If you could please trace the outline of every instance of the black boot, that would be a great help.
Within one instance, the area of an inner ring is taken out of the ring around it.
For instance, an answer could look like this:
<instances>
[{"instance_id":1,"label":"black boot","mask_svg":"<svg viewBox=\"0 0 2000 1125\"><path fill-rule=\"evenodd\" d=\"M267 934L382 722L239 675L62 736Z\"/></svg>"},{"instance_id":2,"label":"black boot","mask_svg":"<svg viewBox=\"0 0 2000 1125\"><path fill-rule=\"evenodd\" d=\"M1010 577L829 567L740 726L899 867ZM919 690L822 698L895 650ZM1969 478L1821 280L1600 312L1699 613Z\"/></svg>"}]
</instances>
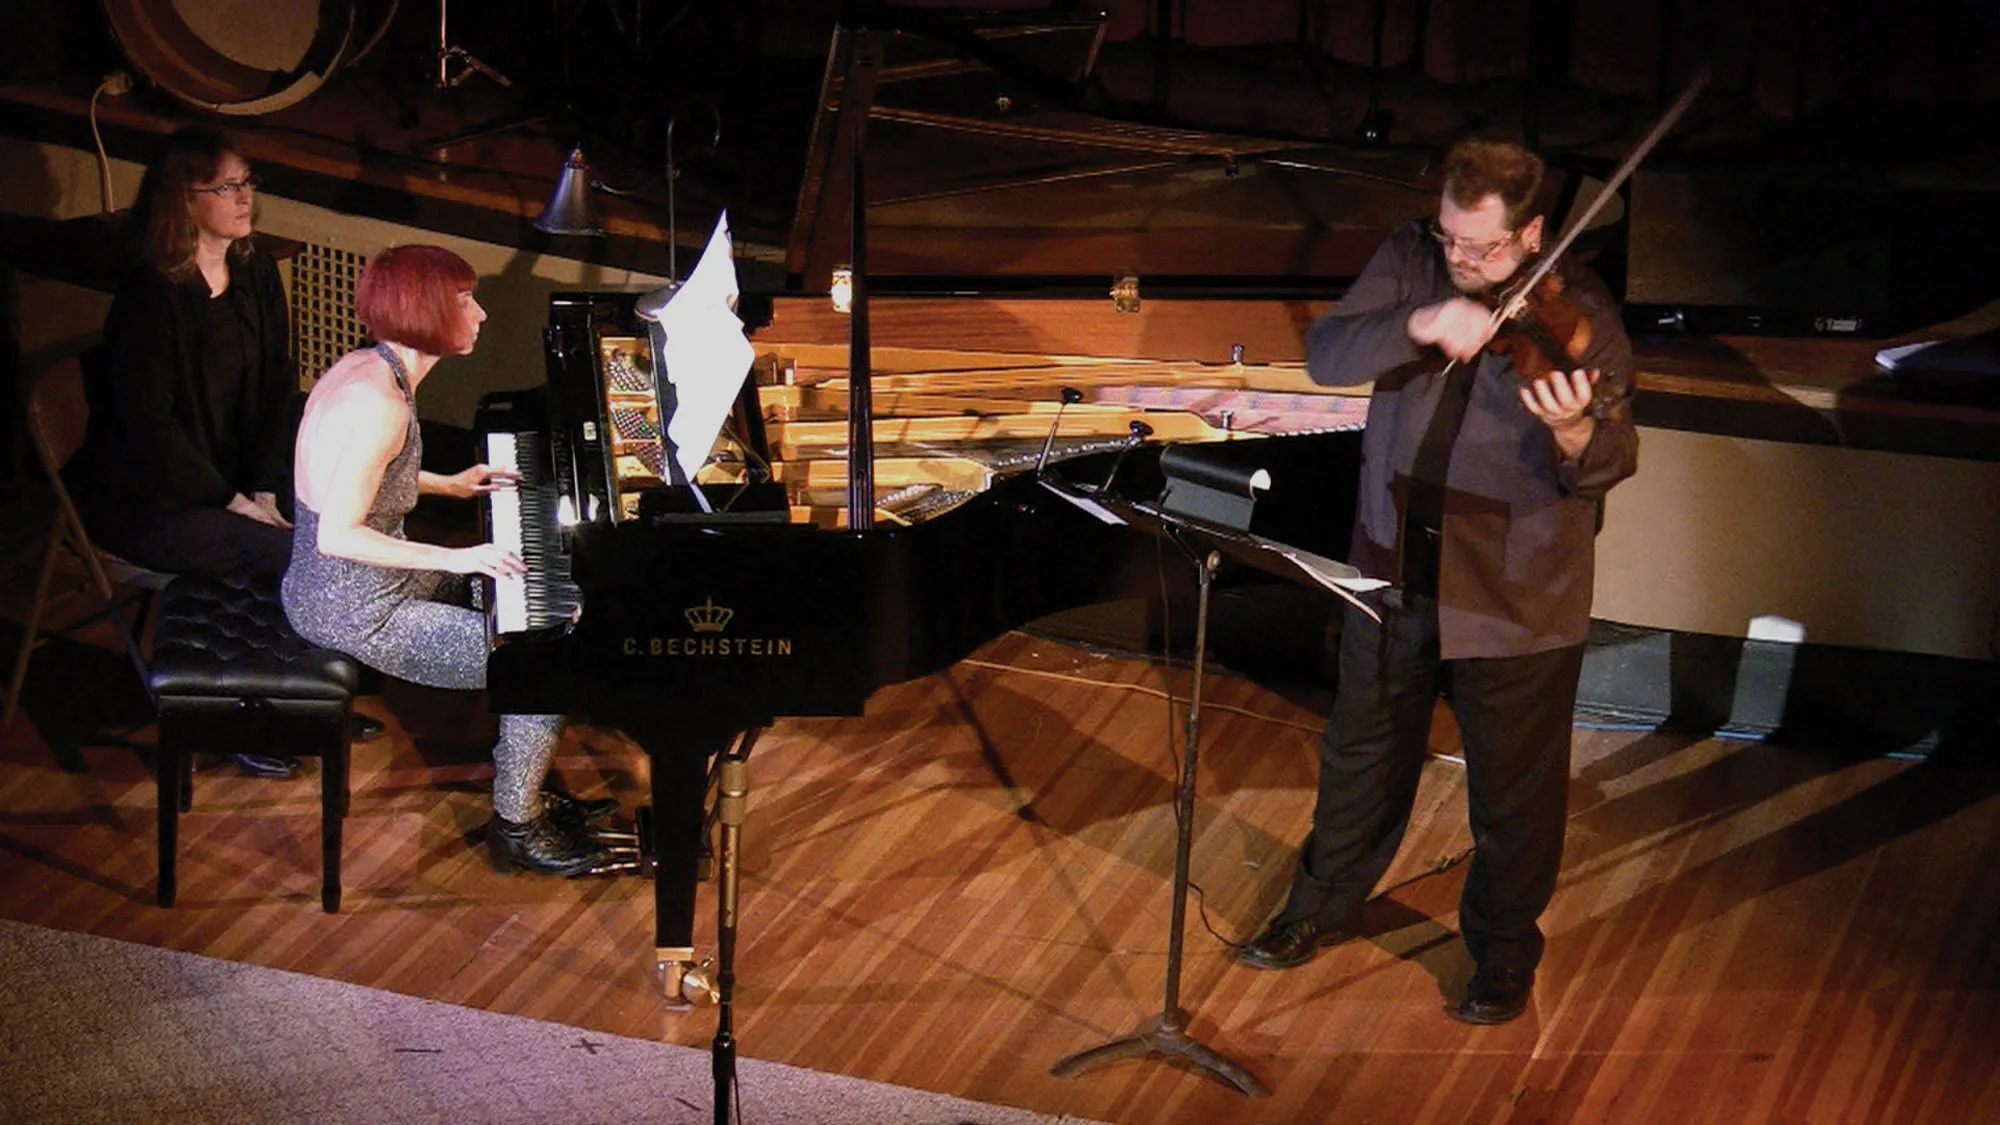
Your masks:
<instances>
[{"instance_id":1,"label":"black boot","mask_svg":"<svg viewBox=\"0 0 2000 1125\"><path fill-rule=\"evenodd\" d=\"M518 868L538 873L571 876L587 873L609 861L605 848L581 831L562 824L552 814L552 810L545 810L543 814L526 823L519 823L494 815L487 828L487 840L490 856L496 871L508 875Z\"/></svg>"},{"instance_id":2,"label":"black boot","mask_svg":"<svg viewBox=\"0 0 2000 1125\"><path fill-rule=\"evenodd\" d=\"M619 812L619 802L613 798L583 799L570 794L554 781L545 782L542 794L545 809L548 815L562 825L579 833Z\"/></svg>"}]
</instances>

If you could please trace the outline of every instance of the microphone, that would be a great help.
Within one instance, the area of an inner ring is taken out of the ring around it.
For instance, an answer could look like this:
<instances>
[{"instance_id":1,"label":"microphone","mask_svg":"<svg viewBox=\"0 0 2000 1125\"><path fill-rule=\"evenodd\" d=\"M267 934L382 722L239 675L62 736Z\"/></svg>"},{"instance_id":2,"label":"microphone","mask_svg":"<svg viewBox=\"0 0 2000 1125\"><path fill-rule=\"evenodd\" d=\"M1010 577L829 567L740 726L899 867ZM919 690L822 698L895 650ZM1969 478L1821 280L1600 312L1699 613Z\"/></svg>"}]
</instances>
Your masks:
<instances>
[{"instance_id":1,"label":"microphone","mask_svg":"<svg viewBox=\"0 0 2000 1125\"><path fill-rule=\"evenodd\" d=\"M1067 406L1081 401L1083 395L1076 388L1066 386L1060 389L1060 402L1057 414L1042 447L1036 463L1036 472L1038 479L1043 475L1063 413Z\"/></svg>"},{"instance_id":2,"label":"microphone","mask_svg":"<svg viewBox=\"0 0 2000 1125\"><path fill-rule=\"evenodd\" d=\"M1108 492L1123 461L1128 453L1139 445L1154 432L1152 427L1144 421L1135 419L1129 423L1129 434L1105 478L1098 488L1099 493Z\"/></svg>"}]
</instances>

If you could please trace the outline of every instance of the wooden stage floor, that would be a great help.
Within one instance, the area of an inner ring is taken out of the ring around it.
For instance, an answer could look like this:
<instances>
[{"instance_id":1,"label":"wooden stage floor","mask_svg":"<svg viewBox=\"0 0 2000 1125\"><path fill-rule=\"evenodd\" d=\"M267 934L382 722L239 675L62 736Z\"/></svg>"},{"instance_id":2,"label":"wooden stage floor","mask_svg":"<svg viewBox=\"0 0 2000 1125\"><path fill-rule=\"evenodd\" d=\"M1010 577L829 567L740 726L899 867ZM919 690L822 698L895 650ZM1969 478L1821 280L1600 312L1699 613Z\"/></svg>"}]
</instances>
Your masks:
<instances>
[{"instance_id":1,"label":"wooden stage floor","mask_svg":"<svg viewBox=\"0 0 2000 1125\"><path fill-rule=\"evenodd\" d=\"M1471 967L1453 928L1467 845L1460 770L1445 756L1430 763L1404 852L1365 915L1368 936L1284 974L1235 967L1226 941L1246 938L1280 899L1310 807L1320 695L1276 691L1222 670L1207 681L1193 866L1202 915L1190 915L1182 993L1194 1035L1257 1073L1275 1093L1255 1101L1163 1059L1121 1061L1071 1080L1048 1074L1061 1056L1128 1032L1161 1007L1174 836L1169 693L1185 698L1187 673L1014 632L942 674L881 690L861 718L782 721L755 751L745 841L737 1027L743 1055L1042 1111L1120 1122L1959 1122L2000 1120L2000 974L1997 969L2000 776L1992 762L1858 760L1804 748L1578 726L1568 850L1533 1008L1515 1025L1471 1029L1442 1014ZM477 700L396 686L361 702L389 731L356 752L342 915L319 911L316 776L270 783L204 764L182 835L179 906L153 906L156 825L143 701L110 637L88 634L37 654L24 716L0 736L0 917L279 968L467 1006L701 1047L713 1036L714 1010L665 1011L652 982L650 888L636 877L567 881L495 874L468 838L486 819L491 721ZM557 766L575 790L634 800L646 790L646 759L617 734L572 729ZM21 609L20 547L9 547L5 611ZM1452 724L1441 718L1435 749L1454 751ZM714 932L712 887L697 932Z\"/></svg>"}]
</instances>

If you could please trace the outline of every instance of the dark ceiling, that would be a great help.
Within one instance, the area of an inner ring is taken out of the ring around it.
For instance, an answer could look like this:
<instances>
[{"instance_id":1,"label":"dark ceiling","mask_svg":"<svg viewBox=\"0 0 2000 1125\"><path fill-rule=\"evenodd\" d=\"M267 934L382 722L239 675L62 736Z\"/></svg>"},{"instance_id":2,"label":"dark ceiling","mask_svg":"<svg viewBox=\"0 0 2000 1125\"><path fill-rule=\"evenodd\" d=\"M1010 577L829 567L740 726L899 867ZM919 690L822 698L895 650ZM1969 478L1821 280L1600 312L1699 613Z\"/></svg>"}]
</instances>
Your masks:
<instances>
[{"instance_id":1,"label":"dark ceiling","mask_svg":"<svg viewBox=\"0 0 2000 1125\"><path fill-rule=\"evenodd\" d=\"M869 200L891 227L963 222L975 232L1067 217L1072 208L1100 207L1099 232L1126 220L1102 176L1123 161L1174 201L1145 211L1151 222L1187 223L1202 209L1222 222L1292 223L1301 230L1261 272L1337 273L1383 219L1408 209L1431 159L1454 139L1474 134L1527 141L1565 170L1602 176L1704 65L1712 76L1701 97L1646 163L1650 172L1700 177L1695 218L1737 243L1737 270L1824 279L1830 269L1888 285L1949 290L1933 304L1961 303L1983 283L1962 263L2000 253L1989 201L2000 180L2000 132L1990 124L2000 93L2000 6L1984 0L1883 3L1844 0L1485 0L1477 5L1436 0L1148 0L877 4L790 0L464 0L448 6L450 42L509 80L503 95L563 143L581 140L608 178L657 172L672 140L683 176L679 211L728 205L739 233L778 244L789 236L836 23L890 32L933 63L882 85L876 104L904 115L870 123ZM371 45L316 97L365 96L405 111L436 100L437 6L430 0L320 0L321 19L351 16ZM94 80L125 61L105 27L102 2L11 0L9 34L0 41L0 81ZM1082 171L1084 190L1016 197L994 213L978 212L980 190L1039 176L1055 184ZM1035 129L1066 129L1085 119L1125 133L1124 147L1057 142L1038 149ZM1136 159L1129 139L1224 134L1219 146L1195 140ZM1219 190L1203 174L1240 166L1266 191ZM1065 268L1025 254L1015 269ZM1956 269L1928 268L1957 246ZM1255 207L1291 209L1283 219L1255 214ZM204 0L116 0L140 6ZM500 89L479 75L466 88Z\"/></svg>"}]
</instances>

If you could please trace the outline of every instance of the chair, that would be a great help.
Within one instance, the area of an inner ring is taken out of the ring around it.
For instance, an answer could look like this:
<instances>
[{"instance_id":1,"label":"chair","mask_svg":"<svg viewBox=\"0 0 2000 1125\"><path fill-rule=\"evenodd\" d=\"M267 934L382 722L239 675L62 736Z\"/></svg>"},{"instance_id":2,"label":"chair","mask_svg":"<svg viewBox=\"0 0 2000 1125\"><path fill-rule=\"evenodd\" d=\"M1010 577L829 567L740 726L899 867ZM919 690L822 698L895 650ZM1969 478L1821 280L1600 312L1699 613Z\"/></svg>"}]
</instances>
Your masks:
<instances>
[{"instance_id":1,"label":"chair","mask_svg":"<svg viewBox=\"0 0 2000 1125\"><path fill-rule=\"evenodd\" d=\"M94 546L61 477L61 469L83 441L89 412L85 395L82 355L70 355L41 370L33 379L26 402L26 427L53 494L54 510L33 599L23 626L23 633L0 715L0 730L12 723L33 651L44 639L40 629L43 614L51 604L50 592L59 559L67 555L83 564L89 582L103 602L102 610L57 632L67 632L107 614L118 630L142 685L148 681L148 665L140 643L156 594L175 576L134 565ZM137 613L128 621L119 586L139 589Z\"/></svg>"}]
</instances>

